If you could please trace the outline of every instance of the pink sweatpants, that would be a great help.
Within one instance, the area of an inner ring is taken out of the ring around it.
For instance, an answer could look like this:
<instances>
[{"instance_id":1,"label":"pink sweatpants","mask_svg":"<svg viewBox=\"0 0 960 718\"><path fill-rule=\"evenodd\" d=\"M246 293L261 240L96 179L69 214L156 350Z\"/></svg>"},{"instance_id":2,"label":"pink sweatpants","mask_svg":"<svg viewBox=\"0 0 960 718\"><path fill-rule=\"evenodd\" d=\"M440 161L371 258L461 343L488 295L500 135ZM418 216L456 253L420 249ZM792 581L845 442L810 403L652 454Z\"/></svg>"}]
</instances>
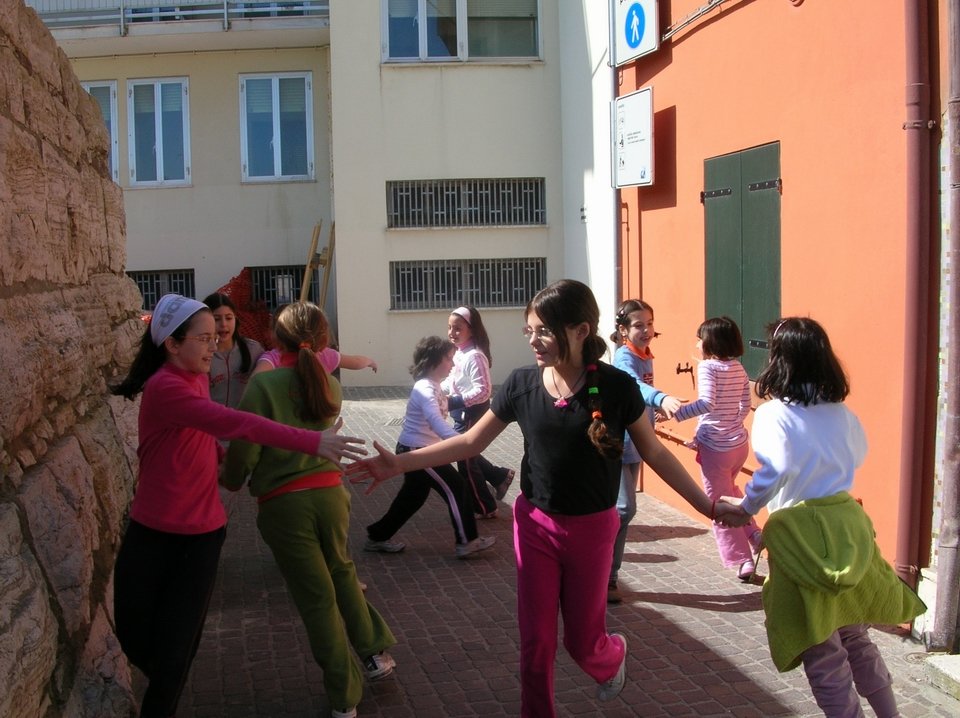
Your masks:
<instances>
[{"instance_id":1,"label":"pink sweatpants","mask_svg":"<svg viewBox=\"0 0 960 718\"><path fill-rule=\"evenodd\" d=\"M735 480L749 453L748 443L744 444L729 451L718 451L701 446L698 451L698 461L701 467L701 476L705 492L711 500L717 500L722 496L742 497L743 495ZM722 563L727 568L737 568L744 562L753 558L753 547L750 541L751 535L760 529L752 518L748 523L741 527L734 528L714 524L713 531Z\"/></svg>"},{"instance_id":2,"label":"pink sweatpants","mask_svg":"<svg viewBox=\"0 0 960 718\"><path fill-rule=\"evenodd\" d=\"M824 642L808 649L802 655L803 666L817 703L827 718L862 718L864 715L858 694L866 698L879 718L898 718L899 714L891 684L892 680L878 649L869 638L866 625L855 624L839 628Z\"/></svg>"},{"instance_id":3,"label":"pink sweatpants","mask_svg":"<svg viewBox=\"0 0 960 718\"><path fill-rule=\"evenodd\" d=\"M563 618L565 648L580 667L599 684L611 679L619 669L624 649L620 641L611 639L606 630L606 589L614 538L619 528L619 518L615 508L587 515L573 516L544 513L520 495L514 504L514 540L517 568L518 619L521 645L520 669L521 677L521 717L526 718L555 718L554 697L554 668L558 630L558 609Z\"/></svg>"}]
</instances>

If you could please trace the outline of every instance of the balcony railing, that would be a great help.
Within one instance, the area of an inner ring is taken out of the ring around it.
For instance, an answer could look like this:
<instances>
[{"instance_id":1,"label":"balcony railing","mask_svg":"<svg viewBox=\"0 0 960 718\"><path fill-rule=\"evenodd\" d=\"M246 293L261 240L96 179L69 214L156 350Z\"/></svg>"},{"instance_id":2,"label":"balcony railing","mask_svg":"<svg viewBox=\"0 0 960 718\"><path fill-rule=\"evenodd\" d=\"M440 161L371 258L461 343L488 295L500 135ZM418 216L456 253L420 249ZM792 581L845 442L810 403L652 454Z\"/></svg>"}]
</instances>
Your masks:
<instances>
[{"instance_id":1,"label":"balcony railing","mask_svg":"<svg viewBox=\"0 0 960 718\"><path fill-rule=\"evenodd\" d=\"M216 20L222 22L223 30L228 30L233 20L245 20L296 17L329 18L329 0L26 0L27 5L33 7L50 30L112 26L118 27L120 35L126 35L129 26L144 23L198 21Z\"/></svg>"}]
</instances>

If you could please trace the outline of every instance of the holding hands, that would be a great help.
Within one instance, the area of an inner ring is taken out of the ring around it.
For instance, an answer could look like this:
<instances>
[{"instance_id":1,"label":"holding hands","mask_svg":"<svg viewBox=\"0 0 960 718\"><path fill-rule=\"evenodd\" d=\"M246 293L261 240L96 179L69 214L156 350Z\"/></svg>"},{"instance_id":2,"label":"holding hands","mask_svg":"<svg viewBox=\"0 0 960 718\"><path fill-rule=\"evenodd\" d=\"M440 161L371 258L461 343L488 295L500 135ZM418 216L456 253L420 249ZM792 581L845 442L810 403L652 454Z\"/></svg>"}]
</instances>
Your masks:
<instances>
[{"instance_id":1,"label":"holding hands","mask_svg":"<svg viewBox=\"0 0 960 718\"><path fill-rule=\"evenodd\" d=\"M740 505L743 499L739 497L726 496L723 496L716 502L714 511L716 522L729 527L740 527L745 525L751 520L752 515L743 510Z\"/></svg>"},{"instance_id":2,"label":"holding hands","mask_svg":"<svg viewBox=\"0 0 960 718\"><path fill-rule=\"evenodd\" d=\"M664 420L672 419L678 409L682 406L683 402L682 400L676 397L668 395L663 400L658 410L658 421L662 415Z\"/></svg>"}]
</instances>

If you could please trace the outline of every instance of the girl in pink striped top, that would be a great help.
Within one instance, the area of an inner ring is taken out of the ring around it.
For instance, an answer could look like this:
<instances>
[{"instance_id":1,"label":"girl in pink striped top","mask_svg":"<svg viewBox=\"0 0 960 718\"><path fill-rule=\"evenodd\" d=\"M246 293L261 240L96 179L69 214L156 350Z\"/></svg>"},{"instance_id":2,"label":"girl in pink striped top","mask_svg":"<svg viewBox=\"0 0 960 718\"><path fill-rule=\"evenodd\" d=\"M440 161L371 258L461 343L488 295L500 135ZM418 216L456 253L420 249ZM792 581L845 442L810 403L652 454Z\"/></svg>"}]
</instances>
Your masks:
<instances>
[{"instance_id":1,"label":"girl in pink striped top","mask_svg":"<svg viewBox=\"0 0 960 718\"><path fill-rule=\"evenodd\" d=\"M702 356L698 369L698 399L679 408L673 417L678 421L699 417L697 431L693 442L705 491L711 499L719 500L721 496L743 496L735 481L749 453L748 434L743 422L751 408L751 393L748 377L739 359L744 353L742 336L736 323L727 316L706 319L697 330L697 350ZM738 567L738 579L751 583L756 569L753 550L759 545L760 531L752 519L747 525L736 528L714 525L713 530L722 562L726 568Z\"/></svg>"}]
</instances>

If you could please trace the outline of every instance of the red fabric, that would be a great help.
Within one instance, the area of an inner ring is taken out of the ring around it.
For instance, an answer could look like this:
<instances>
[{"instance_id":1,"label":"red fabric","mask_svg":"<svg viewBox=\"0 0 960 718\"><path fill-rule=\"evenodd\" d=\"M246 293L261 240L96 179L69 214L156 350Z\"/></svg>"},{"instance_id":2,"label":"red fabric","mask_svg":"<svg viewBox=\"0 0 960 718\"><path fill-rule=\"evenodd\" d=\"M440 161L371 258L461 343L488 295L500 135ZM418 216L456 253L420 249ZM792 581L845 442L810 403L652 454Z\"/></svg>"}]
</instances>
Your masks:
<instances>
[{"instance_id":1,"label":"red fabric","mask_svg":"<svg viewBox=\"0 0 960 718\"><path fill-rule=\"evenodd\" d=\"M330 488L342 484L342 474L338 471L327 471L300 477L282 485L262 496L258 497L258 504L261 504L271 499L288 493L310 489L323 488Z\"/></svg>"},{"instance_id":2,"label":"red fabric","mask_svg":"<svg viewBox=\"0 0 960 718\"><path fill-rule=\"evenodd\" d=\"M255 340L268 349L274 346L271 323L271 313L263 302L253 300L252 293L251 268L245 268L237 275L216 291L229 297L237 307L236 312L240 321L240 331L241 335Z\"/></svg>"}]
</instances>

